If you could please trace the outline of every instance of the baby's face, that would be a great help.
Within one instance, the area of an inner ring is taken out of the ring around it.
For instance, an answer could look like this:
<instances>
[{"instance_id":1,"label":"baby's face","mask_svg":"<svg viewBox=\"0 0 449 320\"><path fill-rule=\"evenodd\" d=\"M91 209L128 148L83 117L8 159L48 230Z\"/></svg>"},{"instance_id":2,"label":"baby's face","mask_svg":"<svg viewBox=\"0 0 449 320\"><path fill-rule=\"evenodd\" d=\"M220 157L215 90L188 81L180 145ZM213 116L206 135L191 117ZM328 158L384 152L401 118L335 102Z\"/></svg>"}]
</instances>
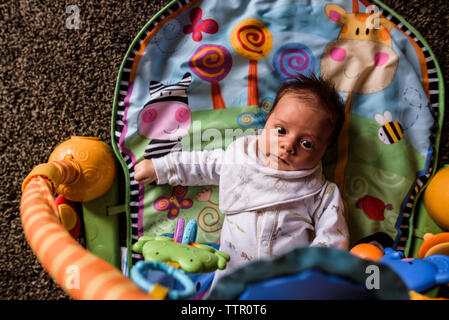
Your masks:
<instances>
[{"instance_id":1,"label":"baby's face","mask_svg":"<svg viewBox=\"0 0 449 320\"><path fill-rule=\"evenodd\" d=\"M326 152L333 129L329 116L325 111L320 110L320 106L316 105L315 98L311 101L303 101L292 94L286 94L279 101L276 107L268 118L263 131L258 140L258 145L261 152L265 155L267 166L274 169L292 171L310 169L316 166L322 158Z\"/></svg>"}]
</instances>

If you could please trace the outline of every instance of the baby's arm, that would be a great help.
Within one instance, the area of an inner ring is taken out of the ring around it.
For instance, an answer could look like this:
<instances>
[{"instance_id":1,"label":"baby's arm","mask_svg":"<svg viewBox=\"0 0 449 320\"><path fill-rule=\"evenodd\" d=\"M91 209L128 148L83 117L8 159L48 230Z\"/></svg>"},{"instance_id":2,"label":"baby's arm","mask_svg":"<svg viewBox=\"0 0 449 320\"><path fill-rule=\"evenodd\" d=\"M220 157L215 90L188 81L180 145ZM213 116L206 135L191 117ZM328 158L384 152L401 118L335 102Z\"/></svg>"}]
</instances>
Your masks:
<instances>
[{"instance_id":1,"label":"baby's arm","mask_svg":"<svg viewBox=\"0 0 449 320\"><path fill-rule=\"evenodd\" d=\"M173 152L163 157L150 160L144 160L138 163L135 167L135 180L141 183L149 183L157 180L157 184L184 185L192 186L197 185L218 185L221 169L224 150L220 149L212 150L185 152Z\"/></svg>"},{"instance_id":2,"label":"baby's arm","mask_svg":"<svg viewBox=\"0 0 449 320\"><path fill-rule=\"evenodd\" d=\"M338 187L332 183L327 183L327 185L319 205L318 206L315 211L313 217L315 229L315 237L311 245L314 246L319 246L338 247L347 250L349 243L349 234L347 224L343 214L344 212L344 207Z\"/></svg>"}]
</instances>

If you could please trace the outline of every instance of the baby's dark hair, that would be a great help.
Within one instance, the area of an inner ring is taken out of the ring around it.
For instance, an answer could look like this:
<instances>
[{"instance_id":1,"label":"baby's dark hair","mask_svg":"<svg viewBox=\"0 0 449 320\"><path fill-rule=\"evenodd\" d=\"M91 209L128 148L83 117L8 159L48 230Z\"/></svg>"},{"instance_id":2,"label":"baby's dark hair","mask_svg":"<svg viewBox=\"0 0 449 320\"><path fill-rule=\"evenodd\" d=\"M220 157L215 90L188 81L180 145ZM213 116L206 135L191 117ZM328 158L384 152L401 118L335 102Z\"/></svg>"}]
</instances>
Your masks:
<instances>
[{"instance_id":1,"label":"baby's dark hair","mask_svg":"<svg viewBox=\"0 0 449 320\"><path fill-rule=\"evenodd\" d=\"M268 114L267 119L272 113L280 99L287 94L293 94L298 97L301 101L317 101L319 106L329 113L331 122L335 126L330 138L329 147L333 145L336 141L343 125L345 118L345 107L343 102L336 90L332 82L322 77L318 77L314 74L308 75L310 76L299 75L295 78L287 81L282 84L273 103L272 107Z\"/></svg>"}]
</instances>

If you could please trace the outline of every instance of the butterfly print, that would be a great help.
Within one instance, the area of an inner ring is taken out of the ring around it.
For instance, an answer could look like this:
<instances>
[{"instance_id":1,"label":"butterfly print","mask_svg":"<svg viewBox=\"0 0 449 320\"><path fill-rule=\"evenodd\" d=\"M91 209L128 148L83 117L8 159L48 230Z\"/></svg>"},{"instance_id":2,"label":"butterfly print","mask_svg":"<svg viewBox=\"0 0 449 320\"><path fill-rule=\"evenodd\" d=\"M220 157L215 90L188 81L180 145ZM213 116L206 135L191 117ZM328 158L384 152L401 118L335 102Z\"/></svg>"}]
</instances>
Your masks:
<instances>
[{"instance_id":1,"label":"butterfly print","mask_svg":"<svg viewBox=\"0 0 449 320\"><path fill-rule=\"evenodd\" d=\"M175 186L171 197L164 197L164 196L157 198L154 202L154 208L159 211L168 211L167 215L169 219L174 219L178 216L180 209L187 209L193 206L193 201L190 199L184 199L187 193L188 187L182 186Z\"/></svg>"},{"instance_id":2,"label":"butterfly print","mask_svg":"<svg viewBox=\"0 0 449 320\"><path fill-rule=\"evenodd\" d=\"M201 41L203 36L202 33L203 32L210 34L215 34L218 30L218 25L216 21L212 19L202 19L202 15L203 13L201 8L197 7L192 9L190 13L190 18L193 24L185 26L183 30L186 35L192 33L192 39L197 42Z\"/></svg>"}]
</instances>

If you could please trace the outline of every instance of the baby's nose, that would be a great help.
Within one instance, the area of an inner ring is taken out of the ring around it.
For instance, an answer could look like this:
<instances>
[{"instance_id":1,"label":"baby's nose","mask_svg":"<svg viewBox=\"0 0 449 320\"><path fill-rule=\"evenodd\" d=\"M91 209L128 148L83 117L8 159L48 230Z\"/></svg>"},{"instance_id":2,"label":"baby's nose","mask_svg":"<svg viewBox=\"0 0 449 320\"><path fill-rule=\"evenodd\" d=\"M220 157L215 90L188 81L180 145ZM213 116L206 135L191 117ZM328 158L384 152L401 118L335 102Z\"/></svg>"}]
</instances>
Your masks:
<instances>
[{"instance_id":1,"label":"baby's nose","mask_svg":"<svg viewBox=\"0 0 449 320\"><path fill-rule=\"evenodd\" d=\"M291 139L286 139L282 141L280 145L282 149L288 153L293 153L295 149L295 142Z\"/></svg>"}]
</instances>

